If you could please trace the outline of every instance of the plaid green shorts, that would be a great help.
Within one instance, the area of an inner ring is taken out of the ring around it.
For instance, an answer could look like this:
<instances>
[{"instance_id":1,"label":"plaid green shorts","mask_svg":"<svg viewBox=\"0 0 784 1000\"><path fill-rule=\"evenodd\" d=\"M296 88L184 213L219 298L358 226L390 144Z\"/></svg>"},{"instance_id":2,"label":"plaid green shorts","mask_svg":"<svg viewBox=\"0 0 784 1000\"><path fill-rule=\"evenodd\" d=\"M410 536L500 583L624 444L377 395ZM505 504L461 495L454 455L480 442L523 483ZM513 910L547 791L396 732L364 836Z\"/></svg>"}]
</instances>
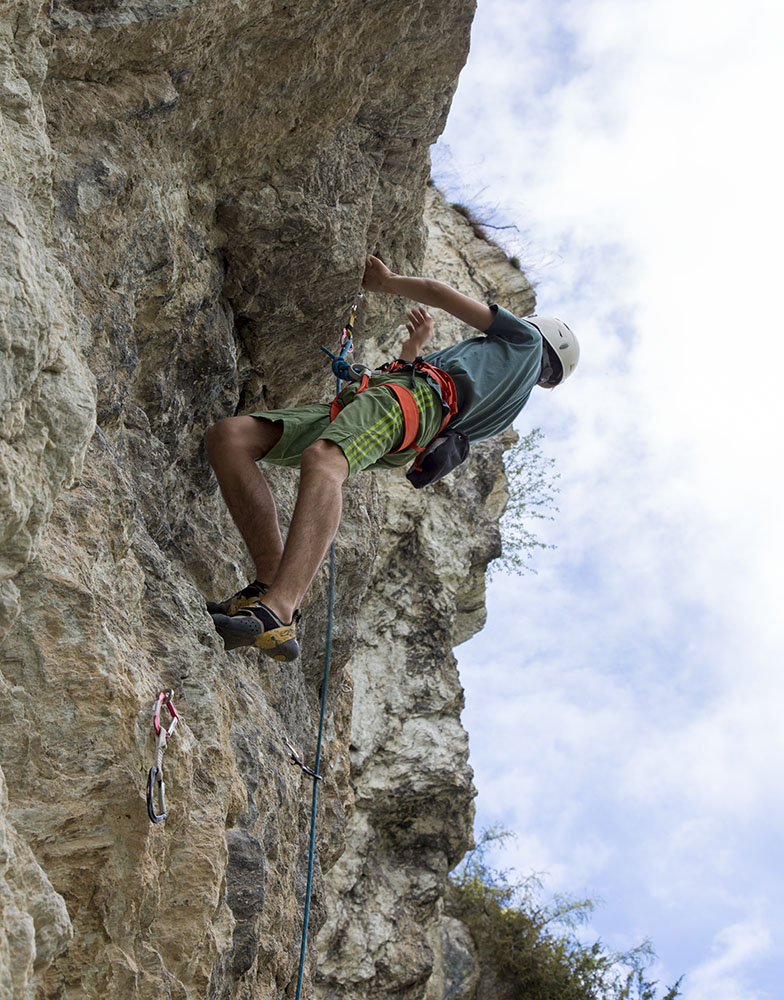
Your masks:
<instances>
[{"instance_id":1,"label":"plaid green shorts","mask_svg":"<svg viewBox=\"0 0 784 1000\"><path fill-rule=\"evenodd\" d=\"M400 467L413 462L418 453L412 446L399 453L388 454L402 443L404 428L402 411L393 393L385 386L392 381L411 389L411 373L373 377L367 389L357 394L357 383L350 383L339 395L343 407L334 421L330 422L330 404L312 404L284 409L256 412L250 415L283 424L283 433L276 445L264 456L263 461L287 467L299 467L301 453L316 440L331 440L341 448L349 464L349 475L362 470ZM420 417L419 430L414 443L423 448L437 433L442 421L441 402L437 392L418 374L414 393Z\"/></svg>"}]
</instances>

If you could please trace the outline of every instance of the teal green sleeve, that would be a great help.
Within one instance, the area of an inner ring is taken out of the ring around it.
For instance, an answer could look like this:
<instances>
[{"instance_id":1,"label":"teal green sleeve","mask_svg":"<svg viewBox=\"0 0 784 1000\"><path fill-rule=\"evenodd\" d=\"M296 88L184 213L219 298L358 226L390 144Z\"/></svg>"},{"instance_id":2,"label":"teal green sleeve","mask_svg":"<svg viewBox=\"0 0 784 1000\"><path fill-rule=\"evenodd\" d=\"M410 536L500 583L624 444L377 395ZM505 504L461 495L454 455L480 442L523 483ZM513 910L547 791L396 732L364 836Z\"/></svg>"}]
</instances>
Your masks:
<instances>
[{"instance_id":1,"label":"teal green sleeve","mask_svg":"<svg viewBox=\"0 0 784 1000\"><path fill-rule=\"evenodd\" d=\"M504 308L496 305L491 306L496 315L493 322L486 332L488 338L500 339L515 344L537 346L541 344L541 335L536 327L519 318Z\"/></svg>"}]
</instances>

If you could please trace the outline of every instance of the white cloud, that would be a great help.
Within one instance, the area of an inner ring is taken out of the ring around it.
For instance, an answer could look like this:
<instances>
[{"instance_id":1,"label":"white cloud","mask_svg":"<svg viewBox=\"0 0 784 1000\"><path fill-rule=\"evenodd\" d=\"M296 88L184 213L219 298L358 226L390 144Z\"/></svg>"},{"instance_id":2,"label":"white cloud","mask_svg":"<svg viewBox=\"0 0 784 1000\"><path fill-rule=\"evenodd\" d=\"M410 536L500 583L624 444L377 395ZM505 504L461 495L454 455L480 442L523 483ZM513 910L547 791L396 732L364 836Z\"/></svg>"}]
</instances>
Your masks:
<instances>
[{"instance_id":1,"label":"white cloud","mask_svg":"<svg viewBox=\"0 0 784 1000\"><path fill-rule=\"evenodd\" d=\"M724 927L716 936L711 952L711 956L698 966L689 976L688 993L690 1000L757 1000L769 995L755 989L749 990L743 975L751 961L759 958L769 952L771 945L769 929L756 919Z\"/></svg>"}]
</instances>

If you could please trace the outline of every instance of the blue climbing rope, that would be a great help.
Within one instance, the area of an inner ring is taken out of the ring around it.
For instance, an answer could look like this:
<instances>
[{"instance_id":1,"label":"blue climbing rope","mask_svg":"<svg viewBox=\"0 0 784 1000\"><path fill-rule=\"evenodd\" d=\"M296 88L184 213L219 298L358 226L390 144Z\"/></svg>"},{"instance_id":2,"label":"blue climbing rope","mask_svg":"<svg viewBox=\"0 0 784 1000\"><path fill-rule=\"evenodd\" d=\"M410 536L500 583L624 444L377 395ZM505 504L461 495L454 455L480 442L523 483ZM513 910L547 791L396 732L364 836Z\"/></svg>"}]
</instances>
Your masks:
<instances>
[{"instance_id":1,"label":"blue climbing rope","mask_svg":"<svg viewBox=\"0 0 784 1000\"><path fill-rule=\"evenodd\" d=\"M322 780L319 772L325 720L332 647L333 617L336 577L336 543L333 539L329 552L329 576L324 671L322 681L320 715L313 774L313 783L307 877L303 915L303 924L296 994L295 1000L300 1000L306 958L309 918L315 855L315 844L319 781ZM342 380L350 377L342 366L349 367L345 359L347 354L353 351L352 337L354 324L362 295L361 291L358 300L353 305L348 323L342 333L340 354L336 356L325 348L320 348L333 359L333 368L337 381L337 394L342 390Z\"/></svg>"},{"instance_id":2,"label":"blue climbing rope","mask_svg":"<svg viewBox=\"0 0 784 1000\"><path fill-rule=\"evenodd\" d=\"M335 542L333 541L329 554L329 580L326 637L324 674L322 684L320 716L314 768L307 878L303 919L303 926L296 996L296 1000L300 1000L305 965L315 852L316 819L318 800L318 786L321 779L319 771L324 725L326 713L327 691L331 661L333 615L335 584Z\"/></svg>"}]
</instances>

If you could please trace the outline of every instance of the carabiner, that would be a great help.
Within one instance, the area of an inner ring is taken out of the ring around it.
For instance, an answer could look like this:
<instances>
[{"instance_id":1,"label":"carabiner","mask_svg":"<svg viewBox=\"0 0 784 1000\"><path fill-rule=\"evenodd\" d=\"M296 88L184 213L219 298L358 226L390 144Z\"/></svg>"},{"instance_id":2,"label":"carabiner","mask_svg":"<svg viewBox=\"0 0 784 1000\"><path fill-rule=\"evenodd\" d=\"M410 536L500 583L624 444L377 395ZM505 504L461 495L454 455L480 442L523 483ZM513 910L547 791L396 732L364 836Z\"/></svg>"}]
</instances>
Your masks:
<instances>
[{"instance_id":1,"label":"carabiner","mask_svg":"<svg viewBox=\"0 0 784 1000\"><path fill-rule=\"evenodd\" d=\"M154 823L159 823L164 821L167 817L165 801L165 788L162 773L155 765L149 770L147 789L147 809L150 820ZM160 813L156 812L154 797L154 789L156 782L156 778L158 787L158 804L160 809Z\"/></svg>"},{"instance_id":2,"label":"carabiner","mask_svg":"<svg viewBox=\"0 0 784 1000\"><path fill-rule=\"evenodd\" d=\"M154 726L156 735L160 737L162 727L160 720L161 708L165 702L171 718L171 722L165 733L167 738L171 736L179 720L179 717L175 710L171 699L173 694L172 689L168 689L161 692L157 697L154 715Z\"/></svg>"},{"instance_id":3,"label":"carabiner","mask_svg":"<svg viewBox=\"0 0 784 1000\"><path fill-rule=\"evenodd\" d=\"M159 823L165 820L167 816L165 801L165 786L163 778L162 762L168 739L174 731L179 720L171 699L174 692L168 689L159 693L156 702L153 722L156 735L156 764L149 770L147 786L147 809L150 820L154 823ZM171 721L168 729L164 729L160 721L161 708L165 702L171 717ZM158 807L160 811L156 811L154 791L156 783L158 791Z\"/></svg>"}]
</instances>

